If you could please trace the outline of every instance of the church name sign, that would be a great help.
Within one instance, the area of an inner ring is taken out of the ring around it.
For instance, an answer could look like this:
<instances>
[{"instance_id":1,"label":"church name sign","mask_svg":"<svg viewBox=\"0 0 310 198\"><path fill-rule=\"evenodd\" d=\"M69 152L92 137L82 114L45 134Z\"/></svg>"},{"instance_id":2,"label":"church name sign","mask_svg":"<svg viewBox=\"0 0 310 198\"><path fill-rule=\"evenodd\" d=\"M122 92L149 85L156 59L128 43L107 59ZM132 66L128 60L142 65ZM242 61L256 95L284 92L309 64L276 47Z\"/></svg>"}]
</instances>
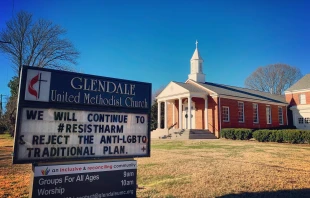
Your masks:
<instances>
[{"instance_id":1,"label":"church name sign","mask_svg":"<svg viewBox=\"0 0 310 198\"><path fill-rule=\"evenodd\" d=\"M77 73L37 68L24 66L22 70L15 139L13 163L25 163L44 162L120 158L145 157L150 157L150 124L151 84L139 82L88 75Z\"/></svg>"},{"instance_id":2,"label":"church name sign","mask_svg":"<svg viewBox=\"0 0 310 198\"><path fill-rule=\"evenodd\" d=\"M137 108L144 109L148 109L150 106L150 95L146 92L150 91L150 84L124 80L104 77L86 75L77 73L46 70L39 70L27 67L27 73L25 86L23 90L21 90L25 96L24 101L30 101L56 103L79 105L91 105L113 107ZM37 85L38 89L33 88Z\"/></svg>"}]
</instances>

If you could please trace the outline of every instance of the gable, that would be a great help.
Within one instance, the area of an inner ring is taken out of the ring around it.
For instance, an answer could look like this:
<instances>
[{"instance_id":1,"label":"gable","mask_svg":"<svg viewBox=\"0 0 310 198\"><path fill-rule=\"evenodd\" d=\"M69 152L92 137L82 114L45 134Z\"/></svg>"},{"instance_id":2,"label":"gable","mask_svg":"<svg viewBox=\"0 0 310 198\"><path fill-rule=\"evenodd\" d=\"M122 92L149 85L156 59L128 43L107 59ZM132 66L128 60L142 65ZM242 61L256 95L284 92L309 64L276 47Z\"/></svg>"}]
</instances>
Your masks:
<instances>
[{"instance_id":1,"label":"gable","mask_svg":"<svg viewBox=\"0 0 310 198\"><path fill-rule=\"evenodd\" d=\"M159 99L159 98L163 98L167 97L181 95L179 94L189 93L189 91L181 86L174 82L170 82L156 98Z\"/></svg>"},{"instance_id":2,"label":"gable","mask_svg":"<svg viewBox=\"0 0 310 198\"><path fill-rule=\"evenodd\" d=\"M293 85L285 91L285 93L298 91L301 90L310 90L310 74L307 74L298 81Z\"/></svg>"}]
</instances>

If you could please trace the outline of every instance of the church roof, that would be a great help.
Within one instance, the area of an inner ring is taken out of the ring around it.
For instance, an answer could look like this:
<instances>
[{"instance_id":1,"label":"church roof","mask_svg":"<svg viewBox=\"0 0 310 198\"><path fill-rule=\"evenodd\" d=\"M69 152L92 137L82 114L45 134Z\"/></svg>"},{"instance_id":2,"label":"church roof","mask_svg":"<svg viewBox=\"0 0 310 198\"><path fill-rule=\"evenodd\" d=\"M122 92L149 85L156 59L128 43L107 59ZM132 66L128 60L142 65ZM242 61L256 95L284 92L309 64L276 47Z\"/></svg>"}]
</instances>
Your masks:
<instances>
[{"instance_id":1,"label":"church roof","mask_svg":"<svg viewBox=\"0 0 310 198\"><path fill-rule=\"evenodd\" d=\"M306 75L294 84L289 88L285 91L292 91L304 89L309 89L310 87L310 74L308 74Z\"/></svg>"},{"instance_id":2,"label":"church roof","mask_svg":"<svg viewBox=\"0 0 310 198\"><path fill-rule=\"evenodd\" d=\"M201 83L196 83L220 95L225 96L229 96L243 98L251 99L260 100L263 102L268 102L266 101L272 102L283 103L287 104L287 103L284 96L282 95L273 94L265 92L250 89L232 86L219 84L209 82Z\"/></svg>"}]
</instances>

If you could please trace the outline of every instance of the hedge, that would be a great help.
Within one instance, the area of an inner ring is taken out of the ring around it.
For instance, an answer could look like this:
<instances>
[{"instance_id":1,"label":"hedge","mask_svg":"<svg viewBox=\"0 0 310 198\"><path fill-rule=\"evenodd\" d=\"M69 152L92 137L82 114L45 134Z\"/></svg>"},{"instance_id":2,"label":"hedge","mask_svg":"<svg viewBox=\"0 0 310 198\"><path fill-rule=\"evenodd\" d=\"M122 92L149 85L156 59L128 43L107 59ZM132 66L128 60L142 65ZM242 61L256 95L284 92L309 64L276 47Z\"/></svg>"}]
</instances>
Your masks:
<instances>
[{"instance_id":1,"label":"hedge","mask_svg":"<svg viewBox=\"0 0 310 198\"><path fill-rule=\"evenodd\" d=\"M252 138L252 129L240 128L225 128L221 130L221 137L223 138L235 140L248 140Z\"/></svg>"},{"instance_id":2,"label":"hedge","mask_svg":"<svg viewBox=\"0 0 310 198\"><path fill-rule=\"evenodd\" d=\"M262 142L286 142L295 144L296 143L309 143L310 145L310 130L289 129L277 130L270 130L265 129L261 130L255 130L257 131L253 132L253 136L257 141Z\"/></svg>"}]
</instances>

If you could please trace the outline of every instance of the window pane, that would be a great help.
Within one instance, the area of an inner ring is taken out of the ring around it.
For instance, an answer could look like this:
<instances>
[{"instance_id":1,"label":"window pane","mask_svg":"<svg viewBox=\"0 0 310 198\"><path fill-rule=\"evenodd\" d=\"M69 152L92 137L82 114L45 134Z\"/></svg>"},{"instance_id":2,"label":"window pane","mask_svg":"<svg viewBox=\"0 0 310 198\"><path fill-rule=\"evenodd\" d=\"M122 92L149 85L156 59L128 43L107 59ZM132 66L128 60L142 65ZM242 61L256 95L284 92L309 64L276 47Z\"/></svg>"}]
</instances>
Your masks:
<instances>
[{"instance_id":1,"label":"window pane","mask_svg":"<svg viewBox=\"0 0 310 198\"><path fill-rule=\"evenodd\" d=\"M254 123L258 123L258 104L253 104L253 121Z\"/></svg>"},{"instance_id":2,"label":"window pane","mask_svg":"<svg viewBox=\"0 0 310 198\"><path fill-rule=\"evenodd\" d=\"M283 123L283 112L282 107L278 107L278 111L279 123L281 126Z\"/></svg>"},{"instance_id":3,"label":"window pane","mask_svg":"<svg viewBox=\"0 0 310 198\"><path fill-rule=\"evenodd\" d=\"M271 124L271 110L270 106L267 106L266 109L266 114L267 124Z\"/></svg>"},{"instance_id":4,"label":"window pane","mask_svg":"<svg viewBox=\"0 0 310 198\"><path fill-rule=\"evenodd\" d=\"M244 103L242 102L238 102L238 121L240 122L244 122Z\"/></svg>"},{"instance_id":5,"label":"window pane","mask_svg":"<svg viewBox=\"0 0 310 198\"><path fill-rule=\"evenodd\" d=\"M299 95L300 103L301 104L306 104L306 95L305 94L301 94Z\"/></svg>"},{"instance_id":6,"label":"window pane","mask_svg":"<svg viewBox=\"0 0 310 198\"><path fill-rule=\"evenodd\" d=\"M223 107L222 109L222 113L223 121L228 122L229 122L229 107Z\"/></svg>"}]
</instances>

